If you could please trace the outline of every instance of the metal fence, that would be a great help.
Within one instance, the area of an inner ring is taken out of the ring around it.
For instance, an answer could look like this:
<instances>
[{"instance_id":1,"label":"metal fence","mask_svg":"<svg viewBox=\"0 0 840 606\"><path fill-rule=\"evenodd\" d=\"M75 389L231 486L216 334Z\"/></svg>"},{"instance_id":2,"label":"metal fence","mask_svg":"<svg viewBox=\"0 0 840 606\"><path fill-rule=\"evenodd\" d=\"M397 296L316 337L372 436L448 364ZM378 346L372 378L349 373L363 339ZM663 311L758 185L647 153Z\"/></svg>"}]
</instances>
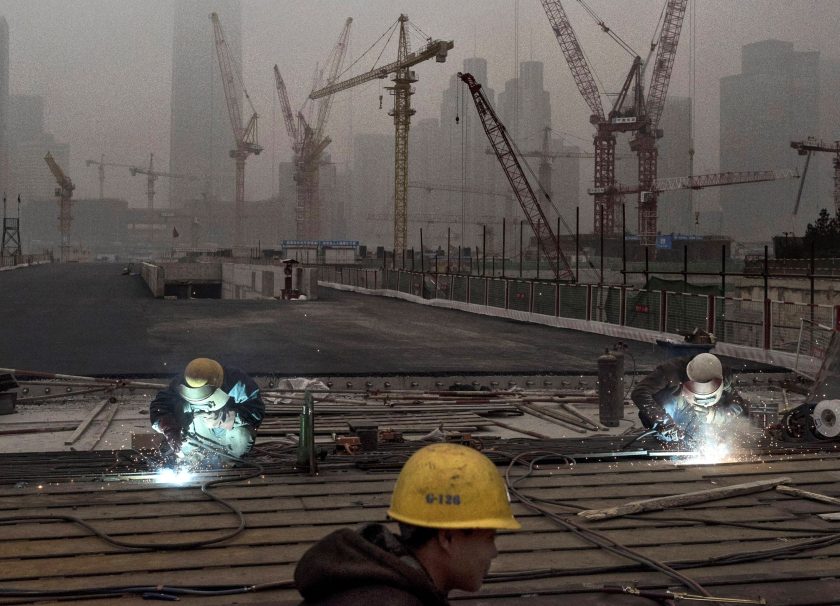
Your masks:
<instances>
[{"instance_id":1,"label":"metal fence","mask_svg":"<svg viewBox=\"0 0 840 606\"><path fill-rule=\"evenodd\" d=\"M381 287L430 299L441 299L543 315L605 323L679 335L702 329L715 334L720 342L793 353L819 358L826 330L831 331L840 315L840 306L803 304L640 289L632 287L557 283L553 281L454 274L434 274L395 269L324 268L322 274L325 281L371 288ZM803 322L808 322L809 330L803 330Z\"/></svg>"},{"instance_id":2,"label":"metal fence","mask_svg":"<svg viewBox=\"0 0 840 606\"><path fill-rule=\"evenodd\" d=\"M30 265L36 263L52 262L52 256L49 254L34 254L24 255L18 254L16 255L0 255L0 267L13 267L19 265Z\"/></svg>"}]
</instances>

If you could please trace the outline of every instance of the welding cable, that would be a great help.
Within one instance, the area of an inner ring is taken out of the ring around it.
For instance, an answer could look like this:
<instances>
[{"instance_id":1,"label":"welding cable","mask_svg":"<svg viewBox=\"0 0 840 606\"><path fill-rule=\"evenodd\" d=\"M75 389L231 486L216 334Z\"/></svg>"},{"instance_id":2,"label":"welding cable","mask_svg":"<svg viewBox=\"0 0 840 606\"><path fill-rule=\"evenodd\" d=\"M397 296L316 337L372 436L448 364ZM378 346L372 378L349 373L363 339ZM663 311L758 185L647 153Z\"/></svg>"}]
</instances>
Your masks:
<instances>
[{"instance_id":1,"label":"welding cable","mask_svg":"<svg viewBox=\"0 0 840 606\"><path fill-rule=\"evenodd\" d=\"M632 445L638 441L643 439L657 434L658 430L654 429L650 429L634 437L621 446L620 451L626 450Z\"/></svg>"},{"instance_id":2,"label":"welding cable","mask_svg":"<svg viewBox=\"0 0 840 606\"><path fill-rule=\"evenodd\" d=\"M578 525L570 519L565 519L536 505L537 499L524 496L516 484L533 474L535 465L542 459L548 456L558 457L558 453L535 452L523 453L514 457L506 470L505 475L509 491L528 507L541 513L559 525L571 531L582 538L603 548L636 561L636 565L607 567L596 567L591 569L567 571L555 569L543 569L490 575L487 580L493 582L520 580L587 574L597 574L638 571L651 566L704 595L709 595L698 583L676 571L680 569L696 568L726 564L754 562L779 557L796 555L804 551L826 547L840 543L840 533L829 532L828 536L822 536L777 548L728 554L704 559L667 562L660 562L636 552L591 529ZM528 468L525 474L511 480L511 470L515 464L524 465L523 457L535 455L527 464ZM627 516L633 518L644 518L644 516ZM722 522L720 524L738 524ZM796 531L808 531L804 529Z\"/></svg>"},{"instance_id":3,"label":"welding cable","mask_svg":"<svg viewBox=\"0 0 840 606\"><path fill-rule=\"evenodd\" d=\"M527 507L542 514L558 525L572 532L577 536L599 547L617 555L624 557L662 573L678 581L685 586L704 596L711 596L700 584L666 564L655 559L637 552L615 541L604 534L582 526L570 518L565 518L538 505L536 501L527 496L516 487L519 482L532 474L534 464L541 459L551 456L541 452L541 456L533 457L529 463L529 471L525 474L514 479L511 478L511 473L515 466L520 464L521 459L532 454L527 452L519 455L512 460L505 471L505 477L509 491L513 494Z\"/></svg>"},{"instance_id":4,"label":"welding cable","mask_svg":"<svg viewBox=\"0 0 840 606\"><path fill-rule=\"evenodd\" d=\"M169 550L186 550L199 548L227 541L239 535L246 527L245 515L238 507L211 492L210 488L227 483L237 482L247 480L264 474L264 467L257 462L245 460L212 448L205 444L202 447L224 456L234 461L255 468L252 472L232 477L225 477L205 482L200 487L201 492L210 499L216 502L236 516L238 520L238 526L220 536L208 539L164 544L154 543L122 541L98 529L90 523L76 516L56 514L52 514L40 516L18 516L0 517L0 525L14 524L20 522L39 522L56 520L73 523L87 530L104 541L115 546L138 551Z\"/></svg>"},{"instance_id":5,"label":"welding cable","mask_svg":"<svg viewBox=\"0 0 840 606\"><path fill-rule=\"evenodd\" d=\"M140 595L150 599L170 600L179 596L200 596L209 597L231 595L238 595L280 589L295 589L295 582L290 580L262 584L235 586L174 586L164 585L142 586L121 586L71 589L63 590L43 590L0 588L0 597L41 598L55 598L124 595Z\"/></svg>"}]
</instances>

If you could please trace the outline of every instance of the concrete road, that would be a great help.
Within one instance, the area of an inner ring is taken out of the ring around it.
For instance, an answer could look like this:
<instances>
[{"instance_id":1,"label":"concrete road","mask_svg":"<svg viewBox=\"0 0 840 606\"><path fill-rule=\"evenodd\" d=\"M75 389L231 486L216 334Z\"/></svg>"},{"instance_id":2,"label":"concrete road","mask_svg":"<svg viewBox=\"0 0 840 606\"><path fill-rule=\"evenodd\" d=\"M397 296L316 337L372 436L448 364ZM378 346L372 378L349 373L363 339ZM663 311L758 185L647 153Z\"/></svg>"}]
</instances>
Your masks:
<instances>
[{"instance_id":1,"label":"concrete road","mask_svg":"<svg viewBox=\"0 0 840 606\"><path fill-rule=\"evenodd\" d=\"M152 298L139 276L123 276L117 264L55 264L0 272L0 315L3 335L0 339L0 367L85 375L163 376L177 372L194 356L208 356L255 374L304 375L439 374L595 373L597 358L614 338L417 305L399 300L321 289L319 300L300 302L281 301L161 300ZM650 369L663 355L650 344L635 343L630 346L638 370Z\"/></svg>"}]
</instances>

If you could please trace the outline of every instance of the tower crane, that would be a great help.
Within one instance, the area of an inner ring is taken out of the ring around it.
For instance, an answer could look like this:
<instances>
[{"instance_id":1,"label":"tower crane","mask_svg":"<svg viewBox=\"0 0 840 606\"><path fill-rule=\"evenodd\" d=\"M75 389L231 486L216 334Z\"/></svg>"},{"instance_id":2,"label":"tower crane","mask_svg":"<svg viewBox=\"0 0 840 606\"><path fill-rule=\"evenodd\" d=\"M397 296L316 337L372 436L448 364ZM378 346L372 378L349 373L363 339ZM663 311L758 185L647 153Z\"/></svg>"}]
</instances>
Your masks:
<instances>
[{"instance_id":1,"label":"tower crane","mask_svg":"<svg viewBox=\"0 0 840 606\"><path fill-rule=\"evenodd\" d=\"M779 170L757 171L727 172L679 177L659 178L647 184L645 189L640 185L634 187L621 185L615 185L612 190L620 195L627 194L648 194L689 189L696 190L712 187L799 178L800 176L796 169L781 169ZM594 188L589 188L588 193L592 195L603 193Z\"/></svg>"},{"instance_id":2,"label":"tower crane","mask_svg":"<svg viewBox=\"0 0 840 606\"><path fill-rule=\"evenodd\" d=\"M642 138L635 138L634 149L639 155L640 182L647 184L656 179L656 127L663 108L687 0L667 0L665 14L657 48L656 61L649 91L649 102L645 104L642 82L642 60L615 33L593 14L602 29L606 32L634 57L623 86L608 114L604 111L599 92L590 68L566 13L559 0L540 0L580 93L591 110L590 123L597 127L594 139L594 188L602 193L595 194L594 215L595 232L614 236L616 223L617 194L614 190L615 178L615 132L643 132ZM644 208L640 203L639 224L643 239L656 232L656 201L654 196Z\"/></svg>"},{"instance_id":3,"label":"tower crane","mask_svg":"<svg viewBox=\"0 0 840 606\"><path fill-rule=\"evenodd\" d=\"M656 49L653 71L648 89L641 127L630 142L630 149L638 154L638 174L640 189L638 204L638 231L642 245L653 245L657 232L657 194L655 190L647 188L657 180L657 168L658 152L655 139L661 138L663 134L658 126L664 107L667 91L671 76L679 38L688 0L667 0L662 26ZM651 195L645 195L644 191L650 191Z\"/></svg>"},{"instance_id":4,"label":"tower crane","mask_svg":"<svg viewBox=\"0 0 840 606\"><path fill-rule=\"evenodd\" d=\"M228 112L233 132L236 148L230 151L230 155L236 162L235 191L234 247L243 247L243 229L245 169L245 161L250 154L258 155L263 149L258 143L258 116L241 80L241 75L235 71L232 54L223 33L218 14L214 12L210 16L214 29L214 38ZM237 79L253 113L244 127L242 124L241 110L238 97Z\"/></svg>"},{"instance_id":5,"label":"tower crane","mask_svg":"<svg viewBox=\"0 0 840 606\"><path fill-rule=\"evenodd\" d=\"M156 181L159 177L174 178L172 179L185 178L189 180L198 180L199 177L192 175L177 174L154 170L153 152L150 156L148 168L130 166L129 169L131 176L135 176L139 174L146 175L147 179L147 208L151 210L154 206L154 199L155 191L154 186Z\"/></svg>"},{"instance_id":6,"label":"tower crane","mask_svg":"<svg viewBox=\"0 0 840 606\"><path fill-rule=\"evenodd\" d=\"M479 188L465 188L459 185L451 185L421 181L410 181L407 188L423 189L428 191L437 190L442 191L471 193L502 197L509 197L511 193L487 189Z\"/></svg>"},{"instance_id":7,"label":"tower crane","mask_svg":"<svg viewBox=\"0 0 840 606\"><path fill-rule=\"evenodd\" d=\"M835 212L840 212L840 141L835 141L833 145L825 143L812 137L808 137L805 141L792 141L790 144L793 149L796 149L799 155L806 155L806 170L810 157L813 152L827 152L836 154L833 159L834 175L834 182L833 199ZM794 214L797 212L801 193L801 184L797 199L796 207Z\"/></svg>"},{"instance_id":8,"label":"tower crane","mask_svg":"<svg viewBox=\"0 0 840 606\"><path fill-rule=\"evenodd\" d=\"M320 213L319 170L323 154L331 139L323 134L332 104L332 95L325 95L319 104L315 127L311 128L301 110L297 114L297 121L293 115L286 87L277 65L274 68L275 83L288 135L291 140L294 157L294 178L296 185L296 239L314 240L320 236ZM349 42L349 35L352 18L348 18L330 55L327 66L327 86L334 83L341 69Z\"/></svg>"},{"instance_id":9,"label":"tower crane","mask_svg":"<svg viewBox=\"0 0 840 606\"><path fill-rule=\"evenodd\" d=\"M402 14L398 20L400 30L399 35L397 60L363 74L324 87L311 93L309 98L314 100L364 83L377 78L384 79L390 74L394 74L393 87L388 87L394 98L394 107L388 114L394 117L395 133L394 232L394 253L400 253L405 249L407 238L408 135L410 123L410 117L414 112L410 104L410 97L413 93L411 85L418 79L411 67L434 57L437 62L445 62L448 51L454 47L454 41L430 40L419 50L410 53L406 31L409 16Z\"/></svg>"},{"instance_id":10,"label":"tower crane","mask_svg":"<svg viewBox=\"0 0 840 606\"><path fill-rule=\"evenodd\" d=\"M69 251L69 237L70 227L72 220L71 208L72 202L72 196L75 186L72 181L63 171L57 163L49 151L44 158L58 185L55 191L55 195L59 198L59 228L61 240L60 255L60 259L62 262L67 260L67 254Z\"/></svg>"},{"instance_id":11,"label":"tower crane","mask_svg":"<svg viewBox=\"0 0 840 606\"><path fill-rule=\"evenodd\" d=\"M520 157L535 157L540 159L540 164L538 170L538 177L543 187L548 198L552 199L551 182L551 160L559 158L594 158L595 154L588 152L573 152L551 151L550 139L551 127L546 126L543 130L542 148L538 150L524 151L519 151ZM628 156L621 154L614 154L615 161L623 160ZM485 150L488 155L495 155L494 148L490 147Z\"/></svg>"},{"instance_id":12,"label":"tower crane","mask_svg":"<svg viewBox=\"0 0 840 606\"><path fill-rule=\"evenodd\" d=\"M537 243L558 279L573 279L574 275L568 262L559 245L559 240L546 216L538 199L530 185L514 152L505 128L482 92L481 87L470 73L459 73L458 76L468 87L484 129L517 199L536 237Z\"/></svg>"},{"instance_id":13,"label":"tower crane","mask_svg":"<svg viewBox=\"0 0 840 606\"><path fill-rule=\"evenodd\" d=\"M102 153L100 161L92 160L86 160L86 166L90 167L90 166L94 165L98 166L99 192L99 198L100 200L104 199L105 166L113 167L130 168L130 165L124 164L105 162L105 157Z\"/></svg>"}]
</instances>

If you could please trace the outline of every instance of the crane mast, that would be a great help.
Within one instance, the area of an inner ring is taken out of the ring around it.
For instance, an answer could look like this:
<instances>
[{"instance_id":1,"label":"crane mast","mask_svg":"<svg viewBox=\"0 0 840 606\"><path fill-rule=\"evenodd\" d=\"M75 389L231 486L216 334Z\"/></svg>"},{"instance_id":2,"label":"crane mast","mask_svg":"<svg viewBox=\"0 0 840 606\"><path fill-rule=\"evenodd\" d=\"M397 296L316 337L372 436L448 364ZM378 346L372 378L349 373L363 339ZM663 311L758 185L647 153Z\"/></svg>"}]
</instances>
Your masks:
<instances>
[{"instance_id":1,"label":"crane mast","mask_svg":"<svg viewBox=\"0 0 840 606\"><path fill-rule=\"evenodd\" d=\"M235 82L236 74L230 49L226 41L217 13L212 13L210 17L214 28L214 38L228 112L237 148L230 151L230 155L235 161L236 172L235 187L234 246L241 248L244 244L243 233L245 162L250 154L258 155L263 149L258 143L258 133L257 129L258 115L251 104L252 114L245 126L242 125L241 111L238 97L239 93ZM247 91L243 91L246 98L250 101Z\"/></svg>"},{"instance_id":2,"label":"crane mast","mask_svg":"<svg viewBox=\"0 0 840 606\"><path fill-rule=\"evenodd\" d=\"M517 199L535 235L539 247L547 259L557 279L573 279L573 273L567 260L560 248L558 239L527 179L515 154L505 128L482 92L481 87L470 73L459 73L458 76L468 87L484 129Z\"/></svg>"},{"instance_id":3,"label":"crane mast","mask_svg":"<svg viewBox=\"0 0 840 606\"><path fill-rule=\"evenodd\" d=\"M98 168L99 192L99 200L104 200L105 166L129 168L131 166L124 164L105 162L105 157L103 153L100 160L86 160L85 164L89 167L95 164Z\"/></svg>"},{"instance_id":4,"label":"crane mast","mask_svg":"<svg viewBox=\"0 0 840 606\"><path fill-rule=\"evenodd\" d=\"M292 143L294 158L294 178L296 185L296 239L309 240L318 239L321 235L320 167L325 149L331 142L330 137L323 135L332 105L332 94L325 95L319 103L314 126L312 128L300 110L297 115L297 120L294 119L285 84L277 65L274 65L275 83L287 131ZM352 18L348 18L330 55L326 69L328 86L335 83L343 64L349 42L349 36Z\"/></svg>"},{"instance_id":5,"label":"crane mast","mask_svg":"<svg viewBox=\"0 0 840 606\"><path fill-rule=\"evenodd\" d=\"M639 60L634 60L621 92L616 101L613 110L609 115L605 113L593 75L567 15L559 0L540 0L580 93L591 111L590 122L597 128L593 139L594 157L594 170L593 181L594 187L604 192L595 196L593 224L595 233L614 234L616 219L616 198L613 192L615 181L615 151L616 141L615 132L625 132L637 129L636 108L630 111L622 111L622 107L632 83L639 73ZM638 99L638 91L633 98Z\"/></svg>"},{"instance_id":6,"label":"crane mast","mask_svg":"<svg viewBox=\"0 0 840 606\"><path fill-rule=\"evenodd\" d=\"M835 141L833 146L810 137L804 141L792 141L790 144L792 148L796 149L799 155L807 155L809 160L811 152L827 152L835 154L833 159L834 177L834 181L833 200L836 213L840 213L840 141Z\"/></svg>"},{"instance_id":7,"label":"crane mast","mask_svg":"<svg viewBox=\"0 0 840 606\"><path fill-rule=\"evenodd\" d=\"M49 151L44 158L59 187L55 190L55 194L59 199L59 228L61 240L60 255L61 262L68 260L69 244L69 236L72 219L72 196L75 186L70 178L66 176Z\"/></svg>"},{"instance_id":8,"label":"crane mast","mask_svg":"<svg viewBox=\"0 0 840 606\"><path fill-rule=\"evenodd\" d=\"M594 169L593 190L598 191L594 200L594 232L613 236L616 232L616 210L619 198L615 186L615 132L638 132L631 144L631 149L637 153L641 191L650 191L649 185L656 179L657 162L656 137L662 135L656 129L663 107L672 69L687 0L666 0L666 8L657 48L654 71L648 93L648 101L645 105L642 84L641 57L635 57L621 90L609 114L605 114L593 76L567 15L559 0L540 0L580 93L592 112L589 120L596 128L594 139ZM652 236L656 234L656 193L639 198L639 231L645 244L653 244ZM599 24L605 32L611 31L599 20ZM629 52L629 47L621 42L622 47Z\"/></svg>"},{"instance_id":9,"label":"crane mast","mask_svg":"<svg viewBox=\"0 0 840 606\"><path fill-rule=\"evenodd\" d=\"M663 111L683 21L688 0L667 0L665 12L658 42L653 71L650 82L642 127L630 143L631 150L638 154L638 171L640 192L638 202L638 232L642 246L654 245L657 232L657 192L650 187L657 178L658 158L656 140L662 136L662 131L657 128ZM646 190L652 193L646 195Z\"/></svg>"},{"instance_id":10,"label":"crane mast","mask_svg":"<svg viewBox=\"0 0 840 606\"><path fill-rule=\"evenodd\" d=\"M153 154L150 154L150 159L148 168L129 166L130 175L135 176L139 174L146 175L147 179L147 208L150 209L154 208L155 182L159 177L176 178L186 178L190 180L199 180L198 176L178 174L154 170Z\"/></svg>"},{"instance_id":11,"label":"crane mast","mask_svg":"<svg viewBox=\"0 0 840 606\"><path fill-rule=\"evenodd\" d=\"M396 255L405 250L407 237L408 139L411 115L415 113L410 104L410 97L413 93L411 85L417 81L415 73L408 68L434 57L437 62L445 62L448 51L454 47L453 41L432 40L419 50L414 52L409 51L406 29L408 16L403 14L398 19L400 29L398 45L398 57L394 62L340 82L330 84L310 94L310 99L317 99L364 83L377 78L385 78L393 72L393 86L388 87L394 98L393 109L388 112L394 118L395 132L394 226L393 250Z\"/></svg>"}]
</instances>

